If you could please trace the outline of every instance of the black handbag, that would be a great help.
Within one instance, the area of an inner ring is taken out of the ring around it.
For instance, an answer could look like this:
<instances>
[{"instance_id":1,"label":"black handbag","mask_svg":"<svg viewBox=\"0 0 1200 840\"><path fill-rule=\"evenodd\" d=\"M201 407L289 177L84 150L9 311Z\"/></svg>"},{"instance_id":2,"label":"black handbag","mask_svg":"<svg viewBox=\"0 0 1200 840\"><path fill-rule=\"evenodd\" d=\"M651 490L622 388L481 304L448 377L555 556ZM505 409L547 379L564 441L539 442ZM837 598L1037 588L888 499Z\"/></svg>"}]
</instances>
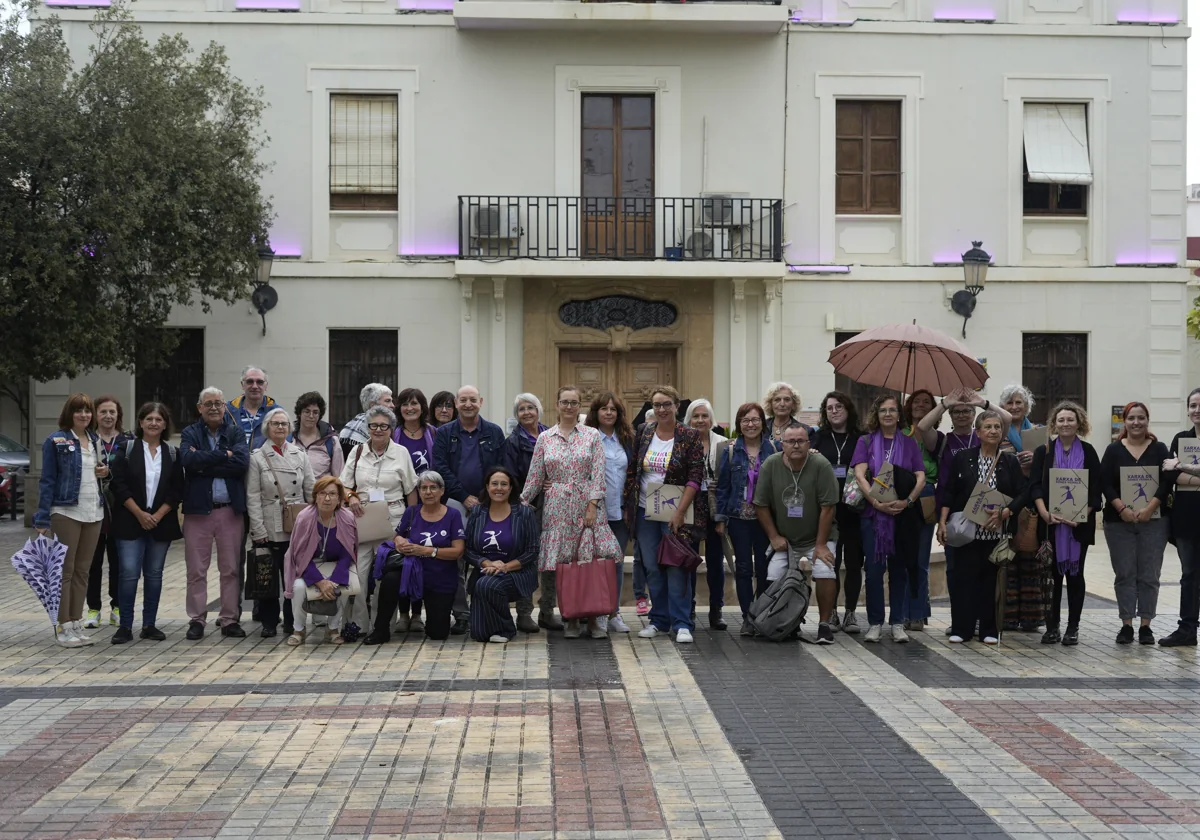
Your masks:
<instances>
[{"instance_id":1,"label":"black handbag","mask_svg":"<svg viewBox=\"0 0 1200 840\"><path fill-rule=\"evenodd\" d=\"M244 598L248 600L262 600L278 598L280 594L280 576L272 553L266 546L253 546L247 551L244 593Z\"/></svg>"}]
</instances>

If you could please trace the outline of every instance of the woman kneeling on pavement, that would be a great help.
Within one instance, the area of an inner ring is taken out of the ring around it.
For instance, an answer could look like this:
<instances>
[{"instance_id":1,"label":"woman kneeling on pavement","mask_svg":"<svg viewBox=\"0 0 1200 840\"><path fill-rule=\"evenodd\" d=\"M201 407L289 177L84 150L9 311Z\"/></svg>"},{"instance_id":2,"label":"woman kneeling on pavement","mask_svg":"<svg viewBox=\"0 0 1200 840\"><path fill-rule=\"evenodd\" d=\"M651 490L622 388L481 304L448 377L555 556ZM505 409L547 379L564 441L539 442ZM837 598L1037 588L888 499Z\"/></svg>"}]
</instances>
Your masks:
<instances>
[{"instance_id":1,"label":"woman kneeling on pavement","mask_svg":"<svg viewBox=\"0 0 1200 840\"><path fill-rule=\"evenodd\" d=\"M495 465L485 472L484 483L487 498L471 510L466 527L466 560L471 569L467 587L470 596L470 632L473 639L482 642L506 643L516 636L517 631L509 604L521 598L531 596L538 583L537 571L540 534L536 516L532 507L513 503L516 478L503 466Z\"/></svg>"},{"instance_id":2,"label":"woman kneeling on pavement","mask_svg":"<svg viewBox=\"0 0 1200 840\"><path fill-rule=\"evenodd\" d=\"M995 508L985 525L969 523L974 535L972 540L955 549L955 585L951 591L952 625L950 643L962 643L973 638L977 623L983 644L998 644L999 632L996 610L996 587L998 567L991 561L990 555L999 542L1014 531L1016 517L1026 503L1025 491L1026 483L1017 455L999 448L1003 435L1003 421L998 413L989 409L982 412L974 422L981 445L959 451L953 458L948 475L942 476L945 505L941 508L937 532L938 541L945 546L948 519L951 514L965 511L977 487L982 484L1010 498L1008 506Z\"/></svg>"},{"instance_id":3,"label":"woman kneeling on pavement","mask_svg":"<svg viewBox=\"0 0 1200 840\"><path fill-rule=\"evenodd\" d=\"M465 538L463 521L458 511L444 505L441 500L445 490L445 482L438 472L428 469L418 479L418 491L422 504L409 506L398 525L394 551L383 557L377 557L374 576L380 582L377 588L378 605L374 616L374 629L364 640L365 646L390 642L390 620L398 606L401 616L407 616L415 593L410 589L408 594L400 592L406 565L419 564L420 591L426 614L424 629L426 637L435 640L444 640L450 636L452 606L458 583L458 560L464 552ZM409 571L410 580L418 572L414 569Z\"/></svg>"},{"instance_id":4,"label":"woman kneeling on pavement","mask_svg":"<svg viewBox=\"0 0 1200 840\"><path fill-rule=\"evenodd\" d=\"M356 516L344 506L349 493L338 478L327 476L318 480L313 487L313 502L300 513L294 525L284 562L285 596L292 599L295 629L286 642L291 646L299 646L305 642L307 614L304 602L312 600L336 601L336 613L329 618L328 629L334 644L342 644L341 628L346 616L347 603L352 593L364 597L356 584L355 564L358 545Z\"/></svg>"}]
</instances>

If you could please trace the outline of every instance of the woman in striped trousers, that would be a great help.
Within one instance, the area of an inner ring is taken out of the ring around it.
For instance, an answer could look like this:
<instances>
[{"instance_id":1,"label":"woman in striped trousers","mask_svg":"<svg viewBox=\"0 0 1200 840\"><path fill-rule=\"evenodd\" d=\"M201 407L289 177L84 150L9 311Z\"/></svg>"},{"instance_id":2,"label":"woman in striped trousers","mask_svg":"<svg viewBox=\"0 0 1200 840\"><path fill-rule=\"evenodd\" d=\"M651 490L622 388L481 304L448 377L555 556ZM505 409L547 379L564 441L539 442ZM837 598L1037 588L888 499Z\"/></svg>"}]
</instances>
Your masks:
<instances>
[{"instance_id":1,"label":"woman in striped trousers","mask_svg":"<svg viewBox=\"0 0 1200 840\"><path fill-rule=\"evenodd\" d=\"M471 569L468 585L471 599L469 624L472 638L481 642L505 643L516 636L517 629L512 617L510 604L518 599L530 597L538 584L537 573L540 529L533 509L529 506L511 503L517 480L507 468L497 465L488 469L484 477L486 498L471 511L466 527L466 561Z\"/></svg>"}]
</instances>

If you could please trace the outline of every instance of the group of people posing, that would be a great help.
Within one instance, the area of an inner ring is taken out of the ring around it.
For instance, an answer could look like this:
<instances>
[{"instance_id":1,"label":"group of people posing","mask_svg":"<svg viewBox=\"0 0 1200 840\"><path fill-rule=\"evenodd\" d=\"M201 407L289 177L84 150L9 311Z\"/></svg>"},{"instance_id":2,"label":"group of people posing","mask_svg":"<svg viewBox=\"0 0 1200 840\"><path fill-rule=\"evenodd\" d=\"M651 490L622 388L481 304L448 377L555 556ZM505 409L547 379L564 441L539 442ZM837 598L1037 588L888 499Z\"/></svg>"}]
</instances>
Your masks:
<instances>
[{"instance_id":1,"label":"group of people posing","mask_svg":"<svg viewBox=\"0 0 1200 840\"><path fill-rule=\"evenodd\" d=\"M890 638L901 643L928 622L930 547L984 484L1012 500L945 551L952 610L951 642L996 642L1001 628L1046 630L1041 641L1076 644L1084 594L1083 563L1101 511L1116 575L1122 642L1133 641L1132 619L1140 617L1139 641L1150 644L1163 549L1172 523L1184 570L1181 627L1160 644L1194 644L1199 603L1188 489L1200 489L1199 459L1179 457L1179 442L1200 429L1200 388L1187 399L1194 428L1177 436L1170 450L1148 433L1149 413L1139 402L1126 407L1124 434L1100 459L1089 443L1084 409L1066 402L1050 413L1054 435L1030 452L1022 442L1034 399L1021 385L1006 388L997 406L973 392L879 397L861 427L853 401L838 391L824 397L816 429L798 422L799 396L784 382L772 386L763 402L740 405L728 437L715 427L713 405L701 398L685 405L671 386L655 387L644 419L631 416L618 394L604 393L584 405L578 387L559 388L550 417L534 394L515 397L509 433L481 417L483 398L473 385L434 395L372 383L361 392L362 411L338 433L324 419L327 403L317 391L300 395L291 414L267 395L268 374L253 365L242 372L242 394L228 401L218 388L205 388L197 402L198 417L172 445L173 420L160 402L140 406L130 434L117 398L71 395L44 446L35 528L67 546L56 638L66 648L88 645L101 616L99 592L107 554L113 644L132 642L138 582L143 582L141 639L164 640L157 623L164 562L172 541L185 540L187 640L202 639L208 624L208 570L215 550L221 591L215 624L225 637L241 637L247 544L275 568L275 593L256 592L252 615L265 639L284 633L288 645L304 645L312 623L332 643L382 644L410 631L435 640L468 633L479 642L506 643L518 634L560 629L568 639L631 631L619 613L565 622L557 612L556 569L588 553L616 558L618 588L624 585L624 557L632 547L634 597L644 639L667 633L688 644L696 625L696 573L658 562L659 546L669 531L705 554L709 628L724 631L725 558L731 560L744 635L754 635L749 607L792 562L811 576L817 603L816 643L831 644L834 632L860 633L858 606L865 576L866 642L884 638L886 571ZM1089 471L1087 517L1078 524L1051 513L1049 471L1054 467ZM1124 466L1156 467L1161 478L1149 504L1120 497ZM1008 537L1016 552L998 613L994 547ZM680 491L671 516L647 514L664 484ZM1065 583L1068 621L1061 633L1059 604ZM950 431L938 431L945 412L952 418Z\"/></svg>"}]
</instances>

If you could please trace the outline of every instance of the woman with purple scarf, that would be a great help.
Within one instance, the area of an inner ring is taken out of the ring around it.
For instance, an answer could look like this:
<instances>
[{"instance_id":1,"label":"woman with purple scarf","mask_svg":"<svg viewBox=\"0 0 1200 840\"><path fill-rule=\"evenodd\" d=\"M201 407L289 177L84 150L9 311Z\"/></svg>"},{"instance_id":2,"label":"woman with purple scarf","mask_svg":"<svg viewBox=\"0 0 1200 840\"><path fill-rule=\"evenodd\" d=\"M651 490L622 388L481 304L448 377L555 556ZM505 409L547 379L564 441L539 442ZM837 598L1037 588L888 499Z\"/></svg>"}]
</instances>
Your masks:
<instances>
[{"instance_id":1,"label":"woman with purple scarf","mask_svg":"<svg viewBox=\"0 0 1200 840\"><path fill-rule=\"evenodd\" d=\"M1040 519L1038 535L1039 541L1051 540L1054 554L1054 588L1051 606L1046 618L1048 627L1041 639L1041 644L1077 645L1079 624L1085 596L1084 563L1088 546L1095 544L1096 514L1102 507L1101 462L1094 448L1078 436L1090 434L1090 425L1084 408L1065 400L1056 405L1049 418L1057 437L1051 444L1039 446L1034 453L1031 471L1030 497L1034 499ZM1088 504L1086 521L1078 523L1069 522L1049 511L1051 486L1049 470L1056 469L1088 470ZM1065 633L1060 633L1060 612L1064 577L1068 596L1068 619Z\"/></svg>"},{"instance_id":2,"label":"woman with purple scarf","mask_svg":"<svg viewBox=\"0 0 1200 840\"><path fill-rule=\"evenodd\" d=\"M417 487L421 504L408 507L396 529L395 549L376 559L374 578L380 581L377 590L378 605L373 631L362 641L367 646L390 642L390 620L397 607L401 615L406 615L412 602L423 601L426 612L424 631L427 638L440 641L449 638L452 621L452 606L458 583L458 561L465 551L465 525L459 512L441 502L446 486L439 472L427 470L419 478Z\"/></svg>"},{"instance_id":3,"label":"woman with purple scarf","mask_svg":"<svg viewBox=\"0 0 1200 840\"><path fill-rule=\"evenodd\" d=\"M907 619L906 608L916 578L918 559L918 544L923 518L916 504L925 484L924 460L916 440L899 432L900 404L896 397L884 394L876 398L867 416L867 434L858 440L851 462L858 485L866 502L862 515L861 529L866 568L867 612L870 626L865 638L866 642L881 642L884 620L883 575L886 569L889 579L890 624L893 642L902 643L910 641L903 625ZM898 496L895 501L879 501L870 494L886 463L893 468L893 484Z\"/></svg>"},{"instance_id":4,"label":"woman with purple scarf","mask_svg":"<svg viewBox=\"0 0 1200 840\"><path fill-rule=\"evenodd\" d=\"M760 467L778 448L765 434L768 420L761 405L750 401L740 406L735 417L736 439L721 444L717 452L716 531L723 536L727 534L735 556L735 585L742 616L742 635L754 635L753 625L747 620L750 603L768 587L767 577L769 540L758 519L752 503Z\"/></svg>"}]
</instances>

